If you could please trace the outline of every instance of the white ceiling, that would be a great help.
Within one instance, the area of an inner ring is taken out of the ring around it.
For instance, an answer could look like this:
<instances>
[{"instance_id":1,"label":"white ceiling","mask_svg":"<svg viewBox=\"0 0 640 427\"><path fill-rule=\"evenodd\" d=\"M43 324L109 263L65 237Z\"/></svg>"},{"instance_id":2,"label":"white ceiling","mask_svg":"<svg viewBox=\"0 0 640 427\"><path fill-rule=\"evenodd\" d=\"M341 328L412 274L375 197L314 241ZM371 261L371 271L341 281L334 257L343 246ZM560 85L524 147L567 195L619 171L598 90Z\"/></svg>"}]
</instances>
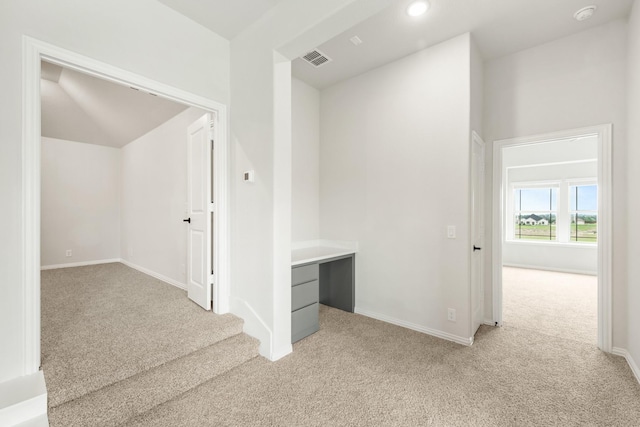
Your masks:
<instances>
[{"instance_id":1,"label":"white ceiling","mask_svg":"<svg viewBox=\"0 0 640 427\"><path fill-rule=\"evenodd\" d=\"M114 147L122 147L154 129L187 108L187 106L88 75L42 61L41 98L42 102L41 117L41 136Z\"/></svg>"},{"instance_id":2,"label":"white ceiling","mask_svg":"<svg viewBox=\"0 0 640 427\"><path fill-rule=\"evenodd\" d=\"M317 69L299 59L292 62L292 72L294 76L320 89L393 61L466 32L472 33L485 59L495 58L579 32L615 19L628 16L633 0L430 0L431 8L423 17L411 18L404 12L411 0L395 0L389 8L317 47L334 60ZM42 101L42 135L50 137L120 147L138 138L187 108L183 105L67 69L43 62ZM258 19L281 0L157 0L226 38L231 39ZM573 19L574 12L590 3L599 7L591 20L578 22ZM348 40L356 35L364 42L356 47Z\"/></svg>"},{"instance_id":3,"label":"white ceiling","mask_svg":"<svg viewBox=\"0 0 640 427\"><path fill-rule=\"evenodd\" d=\"M264 13L277 4L280 0L209 0L205 1L199 0L157 0L160 2L227 39L231 40L243 30L259 19Z\"/></svg>"},{"instance_id":4,"label":"white ceiling","mask_svg":"<svg viewBox=\"0 0 640 427\"><path fill-rule=\"evenodd\" d=\"M633 0L430 0L431 7L426 14L418 18L411 18L404 12L412 0L396 0L392 6L318 47L325 54L334 60L318 69L299 59L293 61L292 72L294 76L319 89L323 88L467 32L472 33L485 59L496 58L582 31L615 19L628 16ZM591 4L599 6L592 19L579 22L572 17L578 9ZM356 35L364 42L355 47L348 39Z\"/></svg>"}]
</instances>

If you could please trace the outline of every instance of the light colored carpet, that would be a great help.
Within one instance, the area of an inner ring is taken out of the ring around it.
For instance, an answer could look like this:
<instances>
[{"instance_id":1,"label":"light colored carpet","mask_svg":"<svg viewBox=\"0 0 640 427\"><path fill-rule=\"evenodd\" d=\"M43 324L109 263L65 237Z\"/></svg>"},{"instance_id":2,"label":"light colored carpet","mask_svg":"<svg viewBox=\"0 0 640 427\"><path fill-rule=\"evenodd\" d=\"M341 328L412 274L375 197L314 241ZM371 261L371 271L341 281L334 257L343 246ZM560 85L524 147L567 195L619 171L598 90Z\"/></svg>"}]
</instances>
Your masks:
<instances>
[{"instance_id":1,"label":"light colored carpet","mask_svg":"<svg viewBox=\"0 0 640 427\"><path fill-rule=\"evenodd\" d=\"M623 358L604 354L591 345L561 339L527 330L481 326L473 346L465 347L372 319L322 306L320 331L294 345L294 353L274 363L256 358L129 422L128 426L475 426L640 426L640 387Z\"/></svg>"},{"instance_id":2,"label":"light colored carpet","mask_svg":"<svg viewBox=\"0 0 640 427\"><path fill-rule=\"evenodd\" d=\"M218 316L205 311L187 299L186 292L119 263L41 271L42 363L51 408L166 362L188 354L240 333L243 321L231 315Z\"/></svg>"},{"instance_id":3,"label":"light colored carpet","mask_svg":"<svg viewBox=\"0 0 640 427\"><path fill-rule=\"evenodd\" d=\"M73 427L77 426L106 427L116 426L126 422L130 418L143 413L213 378L258 356L258 341L244 334L239 334L230 338L166 363L153 369L144 371L126 379L50 409L49 420L51 427Z\"/></svg>"},{"instance_id":4,"label":"light colored carpet","mask_svg":"<svg viewBox=\"0 0 640 427\"><path fill-rule=\"evenodd\" d=\"M596 276L517 268L503 267L503 321L505 328L516 328L579 341L597 346L597 280Z\"/></svg>"},{"instance_id":5,"label":"light colored carpet","mask_svg":"<svg viewBox=\"0 0 640 427\"><path fill-rule=\"evenodd\" d=\"M534 426L640 426L640 386L623 358L604 354L593 345L515 326L500 328L480 327L474 346L466 347L365 317L322 306L320 331L294 345L294 353L274 363L256 356L231 369L214 367L223 359L214 353L236 350L219 348L230 339L200 350L51 409L52 426L94 426L98 425L149 426ZM46 322L48 340L45 373L50 394L60 393L57 387L73 387L75 374L85 389L97 386L91 375L101 376L101 365L74 370L79 358L73 351L93 354L93 363L106 363L112 382L123 376L107 358L95 354L87 348L97 344L126 369L147 356L137 351L110 351L107 338L135 347L139 338L149 351L176 353L166 334L178 343L187 342L182 351L206 340L188 337L194 328L189 327L176 332L174 322L162 323L155 316L175 306L175 316L185 320L202 313L215 318L189 302L182 291L175 289L177 301L154 304L161 307L148 308L158 296L146 296L130 307L132 297L118 298L118 292L101 295L104 307L95 314L91 296L78 299L77 292L62 286L50 307L43 291L43 329ZM121 276L158 286L159 282L117 264L83 271L75 286L88 287L90 294L107 292L93 289L94 284L108 283L114 265ZM175 386L174 398L126 421L127 417L151 405L149 398L161 393L160 400L168 399L167 388ZM154 338L163 342L163 348L153 348L142 338L164 328L168 329ZM47 372L48 366L67 373L59 378ZM125 323L118 333L100 334L116 326ZM61 279L65 271L46 273ZM95 319L100 327L84 328ZM76 305L64 302L65 298L76 298ZM122 320L131 310L138 314ZM153 295L161 289L145 289ZM105 414L97 415L106 404ZM52 315L57 321L44 320ZM241 339L240 346L250 344Z\"/></svg>"}]
</instances>

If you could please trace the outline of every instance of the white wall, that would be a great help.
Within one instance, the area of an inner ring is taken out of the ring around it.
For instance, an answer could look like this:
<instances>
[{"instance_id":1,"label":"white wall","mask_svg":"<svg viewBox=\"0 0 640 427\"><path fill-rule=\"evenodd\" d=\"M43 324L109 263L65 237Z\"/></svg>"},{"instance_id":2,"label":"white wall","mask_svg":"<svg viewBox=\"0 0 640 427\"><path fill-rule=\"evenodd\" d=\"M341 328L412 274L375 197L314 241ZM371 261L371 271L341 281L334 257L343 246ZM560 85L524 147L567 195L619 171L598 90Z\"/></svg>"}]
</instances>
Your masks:
<instances>
[{"instance_id":1,"label":"white wall","mask_svg":"<svg viewBox=\"0 0 640 427\"><path fill-rule=\"evenodd\" d=\"M24 321L27 294L23 287L22 178L22 62L23 35L27 35L192 93L224 103L229 101L229 45L228 41L154 0L94 2L79 2L72 0L45 2L34 0L0 2L0 50L3 56L0 72L0 115L3 119L0 134L0 193L3 204L0 215L0 341L2 348L0 355L0 382L22 375L32 373L32 365L25 363L28 333Z\"/></svg>"},{"instance_id":2,"label":"white wall","mask_svg":"<svg viewBox=\"0 0 640 427\"><path fill-rule=\"evenodd\" d=\"M120 149L50 138L42 138L41 179L42 190L41 209L41 265L46 266L104 260L120 259L119 209L120 205ZM66 257L65 250L72 250L72 257Z\"/></svg>"},{"instance_id":3,"label":"white wall","mask_svg":"<svg viewBox=\"0 0 640 427\"><path fill-rule=\"evenodd\" d=\"M640 211L640 194L637 189L640 184L640 168L638 164L640 157L640 115L640 1L635 0L629 23L628 96L628 137L629 143L627 157L628 189L628 210L630 217ZM627 348L637 367L640 362L640 262L640 231L636 226L631 226L626 229L628 236L628 269L627 322L628 326L627 337ZM636 375L640 377L640 372L636 370Z\"/></svg>"},{"instance_id":4,"label":"white wall","mask_svg":"<svg viewBox=\"0 0 640 427\"><path fill-rule=\"evenodd\" d=\"M323 90L321 94L321 138L320 153L321 235L323 239L359 241L359 251L356 257L356 311L454 339L465 340L470 337L469 304L469 161L470 131L470 35L466 34ZM447 239L446 229L449 224L457 226L457 239ZM447 308L457 309L457 323L447 322Z\"/></svg>"},{"instance_id":5,"label":"white wall","mask_svg":"<svg viewBox=\"0 0 640 427\"><path fill-rule=\"evenodd\" d=\"M470 116L471 124L471 130L476 132L483 139L483 114L484 92L484 61L480 51L472 35L471 40L471 52L470 50L471 70L470 76L471 90ZM485 151L489 148L485 147Z\"/></svg>"},{"instance_id":6,"label":"white wall","mask_svg":"<svg viewBox=\"0 0 640 427\"><path fill-rule=\"evenodd\" d=\"M204 115L204 111L191 107L163 124L122 148L122 173L121 254L125 261L168 278L186 288L187 234L186 224L182 220L186 218L187 194L187 127Z\"/></svg>"},{"instance_id":7,"label":"white wall","mask_svg":"<svg viewBox=\"0 0 640 427\"><path fill-rule=\"evenodd\" d=\"M292 212L291 218L292 228L292 234L291 238L293 242L319 239L319 153L320 131L320 94L318 90L293 77L292 82L292 192L291 196Z\"/></svg>"},{"instance_id":8,"label":"white wall","mask_svg":"<svg viewBox=\"0 0 640 427\"><path fill-rule=\"evenodd\" d=\"M626 339L626 287L627 203L626 177L627 169L626 114L626 84L627 26L625 20L618 20L587 31L485 63L485 101L484 132L487 143L497 140L608 123L613 123L613 277L613 346L625 347ZM487 241L485 283L491 283L491 242ZM486 219L492 218L492 185L487 185ZM492 313L491 286L485 286L486 313ZM492 164L491 151L487 150L487 183L491 182ZM492 234L491 221L486 221L487 236Z\"/></svg>"},{"instance_id":9,"label":"white wall","mask_svg":"<svg viewBox=\"0 0 640 427\"><path fill-rule=\"evenodd\" d=\"M231 41L231 47L231 205L231 223L233 238L231 244L232 312L245 319L245 331L261 340L260 354L271 359L277 359L291 352L290 334L291 274L291 87L290 60L319 45L382 9L392 0L286 0L279 3L259 20ZM255 183L247 184L240 179L245 170L255 170Z\"/></svg>"}]
</instances>

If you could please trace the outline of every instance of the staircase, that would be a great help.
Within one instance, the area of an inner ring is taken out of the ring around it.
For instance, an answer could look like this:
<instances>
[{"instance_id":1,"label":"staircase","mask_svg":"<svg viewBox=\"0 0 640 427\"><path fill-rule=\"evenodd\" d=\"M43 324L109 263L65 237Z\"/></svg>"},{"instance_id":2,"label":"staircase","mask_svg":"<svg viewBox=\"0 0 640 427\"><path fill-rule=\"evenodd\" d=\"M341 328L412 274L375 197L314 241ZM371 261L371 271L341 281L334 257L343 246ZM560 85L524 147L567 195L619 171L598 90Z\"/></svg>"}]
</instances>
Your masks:
<instances>
[{"instance_id":1,"label":"staircase","mask_svg":"<svg viewBox=\"0 0 640 427\"><path fill-rule=\"evenodd\" d=\"M259 342L242 333L242 319L232 317L223 334L218 330L213 334L215 342L198 349L163 362L153 367L137 372L76 397L52 399L51 395L64 396L64 392L50 390L49 409L49 422L52 427L92 426L99 427L126 425L130 420L180 396L190 390L257 357Z\"/></svg>"}]
</instances>

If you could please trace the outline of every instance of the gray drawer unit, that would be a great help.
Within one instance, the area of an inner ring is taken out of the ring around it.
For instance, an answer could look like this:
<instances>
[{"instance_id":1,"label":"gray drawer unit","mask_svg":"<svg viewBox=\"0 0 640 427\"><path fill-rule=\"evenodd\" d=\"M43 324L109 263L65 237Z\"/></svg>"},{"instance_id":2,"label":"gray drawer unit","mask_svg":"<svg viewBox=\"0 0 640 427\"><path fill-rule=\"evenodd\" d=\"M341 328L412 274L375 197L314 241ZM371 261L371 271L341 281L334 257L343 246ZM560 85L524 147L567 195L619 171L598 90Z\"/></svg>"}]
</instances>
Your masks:
<instances>
[{"instance_id":1,"label":"gray drawer unit","mask_svg":"<svg viewBox=\"0 0 640 427\"><path fill-rule=\"evenodd\" d=\"M292 312L291 331L292 335L291 342L294 343L299 340L318 331L319 329L319 306L318 302L313 304Z\"/></svg>"},{"instance_id":2,"label":"gray drawer unit","mask_svg":"<svg viewBox=\"0 0 640 427\"><path fill-rule=\"evenodd\" d=\"M294 311L304 307L318 302L319 294L319 283L317 279L313 281L309 282L292 287L292 295L291 310Z\"/></svg>"},{"instance_id":3,"label":"gray drawer unit","mask_svg":"<svg viewBox=\"0 0 640 427\"><path fill-rule=\"evenodd\" d=\"M292 268L292 287L297 285L319 279L319 267L317 263L303 266L297 267Z\"/></svg>"}]
</instances>

